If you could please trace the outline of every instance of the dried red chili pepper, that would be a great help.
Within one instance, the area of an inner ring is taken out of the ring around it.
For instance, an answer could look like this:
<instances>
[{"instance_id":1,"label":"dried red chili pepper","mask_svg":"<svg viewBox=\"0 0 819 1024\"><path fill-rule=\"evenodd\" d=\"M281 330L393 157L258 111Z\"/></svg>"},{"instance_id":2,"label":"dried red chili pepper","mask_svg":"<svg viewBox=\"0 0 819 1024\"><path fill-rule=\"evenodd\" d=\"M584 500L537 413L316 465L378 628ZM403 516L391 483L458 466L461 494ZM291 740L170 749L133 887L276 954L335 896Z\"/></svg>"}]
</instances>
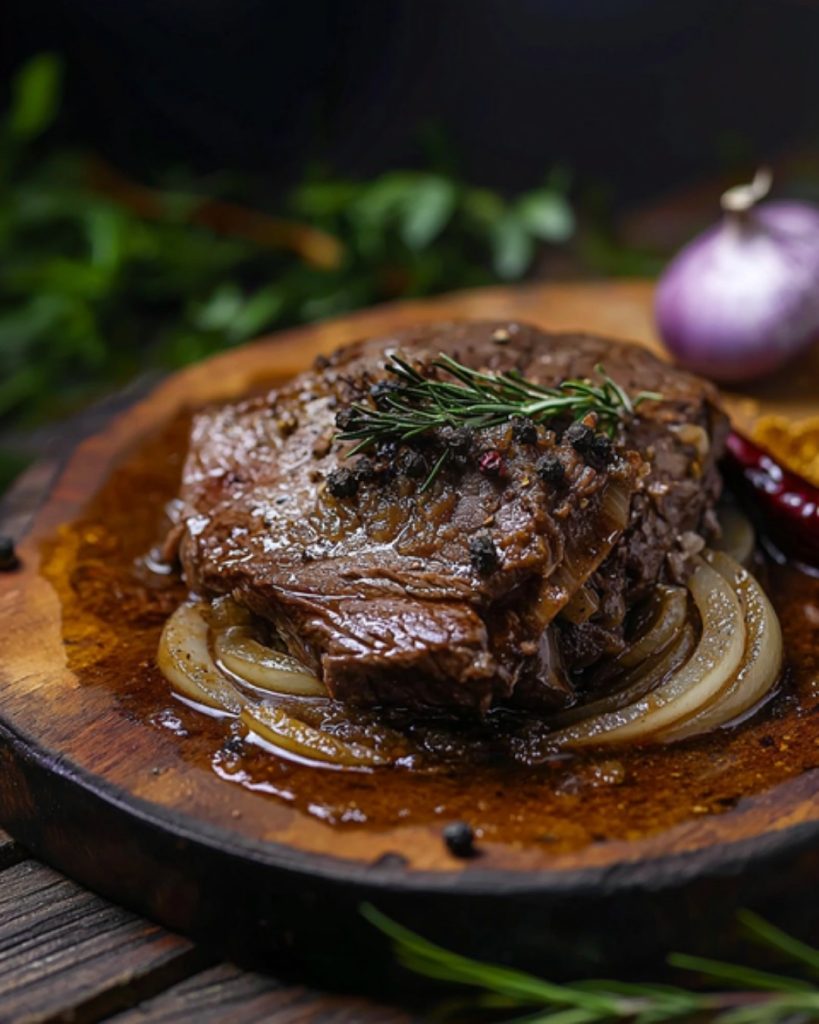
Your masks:
<instances>
[{"instance_id":1,"label":"dried red chili pepper","mask_svg":"<svg viewBox=\"0 0 819 1024\"><path fill-rule=\"evenodd\" d=\"M748 498L753 504L750 511L783 554L813 566L819 566L819 489L797 474L781 465L774 456L742 435L732 431L727 440L727 450L723 465L724 474L734 490L742 497Z\"/></svg>"}]
</instances>

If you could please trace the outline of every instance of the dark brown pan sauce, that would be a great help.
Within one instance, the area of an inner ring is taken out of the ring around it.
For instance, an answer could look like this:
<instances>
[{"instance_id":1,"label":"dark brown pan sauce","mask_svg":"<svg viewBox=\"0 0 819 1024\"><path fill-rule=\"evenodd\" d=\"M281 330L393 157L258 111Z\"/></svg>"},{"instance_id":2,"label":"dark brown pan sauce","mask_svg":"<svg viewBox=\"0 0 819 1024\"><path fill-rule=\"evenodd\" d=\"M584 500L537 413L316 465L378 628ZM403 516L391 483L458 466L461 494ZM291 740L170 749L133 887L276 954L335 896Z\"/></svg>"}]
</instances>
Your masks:
<instances>
[{"instance_id":1,"label":"dark brown pan sauce","mask_svg":"<svg viewBox=\"0 0 819 1024\"><path fill-rule=\"evenodd\" d=\"M756 716L739 726L671 747L618 748L548 759L534 766L511 762L502 749L510 734L527 734L521 719L495 720L495 730L429 724L414 737L434 741L439 751L438 768L391 767L371 773L318 768L285 760L247 741L239 724L208 716L175 698L153 662L164 619L185 596L185 587L175 575L161 576L146 569L143 558L162 530L160 511L176 492L187 438L188 419L181 417L134 452L112 475L79 521L67 527L45 548L43 570L60 594L68 663L83 684L115 689L123 713L176 734L183 757L211 769L228 782L268 794L337 827L377 830L398 824L422 824L464 818L486 839L523 844L548 843L557 853L608 839L637 838L694 817L726 811L745 798L819 765L819 580L788 566L769 565L770 592L783 624L788 671L777 695ZM519 741L514 741L523 760L527 756Z\"/></svg>"}]
</instances>

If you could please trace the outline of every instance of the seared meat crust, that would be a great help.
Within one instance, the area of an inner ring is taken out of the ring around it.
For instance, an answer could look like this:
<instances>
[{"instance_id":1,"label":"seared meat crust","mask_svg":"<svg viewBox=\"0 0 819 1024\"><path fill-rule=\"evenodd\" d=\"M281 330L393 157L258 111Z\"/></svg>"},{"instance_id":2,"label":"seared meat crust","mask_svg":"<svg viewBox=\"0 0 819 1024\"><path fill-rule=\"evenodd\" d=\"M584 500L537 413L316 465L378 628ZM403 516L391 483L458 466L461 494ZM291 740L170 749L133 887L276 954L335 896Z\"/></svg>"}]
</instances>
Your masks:
<instances>
[{"instance_id":1,"label":"seared meat crust","mask_svg":"<svg viewBox=\"0 0 819 1024\"><path fill-rule=\"evenodd\" d=\"M291 652L317 670L334 696L354 703L481 711L498 702L548 708L576 700L573 672L621 649L627 611L661 579L683 579L690 554L714 528L713 508L721 489L716 464L727 426L711 386L664 364L639 347L582 335L554 335L520 323L436 324L346 347L276 392L200 413L195 419L180 493L179 552L188 584L205 595L228 593L276 626ZM395 352L422 368L443 352L472 367L500 371L516 368L535 381L554 385L569 377L591 376L599 362L626 391L657 390L664 401L644 404L604 460L584 453L558 423L553 430L512 423L463 438L439 435L409 449L389 447L362 460L344 459L349 446L334 442L336 414L386 378L384 358ZM453 455L428 491L420 491L427 469L447 443Z\"/></svg>"}]
</instances>

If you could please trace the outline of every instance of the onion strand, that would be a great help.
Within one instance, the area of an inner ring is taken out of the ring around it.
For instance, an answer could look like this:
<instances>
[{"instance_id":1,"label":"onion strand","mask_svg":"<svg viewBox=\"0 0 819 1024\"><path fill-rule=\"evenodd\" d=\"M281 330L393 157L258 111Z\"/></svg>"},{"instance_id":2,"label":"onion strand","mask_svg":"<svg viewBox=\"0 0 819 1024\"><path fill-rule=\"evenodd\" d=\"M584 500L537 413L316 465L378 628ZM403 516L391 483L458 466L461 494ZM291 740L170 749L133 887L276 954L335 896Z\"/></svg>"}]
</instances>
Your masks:
<instances>
[{"instance_id":1,"label":"onion strand","mask_svg":"<svg viewBox=\"0 0 819 1024\"><path fill-rule=\"evenodd\" d=\"M699 644L685 665L657 688L627 707L592 717L560 731L553 737L556 745L579 746L601 743L616 743L645 740L689 717L719 693L732 680L739 668L745 647L744 613L736 593L725 579L705 562L700 560L689 583L689 588L703 622L703 633Z\"/></svg>"},{"instance_id":2,"label":"onion strand","mask_svg":"<svg viewBox=\"0 0 819 1024\"><path fill-rule=\"evenodd\" d=\"M213 660L208 646L209 626L202 613L200 603L191 601L183 604L168 618L162 633L157 655L157 664L165 678L184 696L210 708L235 715L239 713L243 702L238 690L219 670Z\"/></svg>"},{"instance_id":3,"label":"onion strand","mask_svg":"<svg viewBox=\"0 0 819 1024\"><path fill-rule=\"evenodd\" d=\"M747 636L743 664L730 684L717 700L707 705L699 713L659 737L666 742L674 741L709 732L738 718L759 703L770 690L780 675L783 657L782 633L778 618L767 597L756 579L733 560L722 552L714 552L707 556L710 563L722 577L734 585L744 599Z\"/></svg>"},{"instance_id":4,"label":"onion strand","mask_svg":"<svg viewBox=\"0 0 819 1024\"><path fill-rule=\"evenodd\" d=\"M717 550L724 552L747 570L751 565L756 544L756 538L754 529L749 520L734 504L725 502L719 507L719 518L722 529L722 536L715 546Z\"/></svg>"},{"instance_id":5,"label":"onion strand","mask_svg":"<svg viewBox=\"0 0 819 1024\"><path fill-rule=\"evenodd\" d=\"M242 711L241 718L244 723L264 740L285 753L310 760L316 760L351 767L373 767L386 764L388 760L371 748L359 743L346 741L315 728L288 714L281 708L265 704L253 705L247 704Z\"/></svg>"},{"instance_id":6,"label":"onion strand","mask_svg":"<svg viewBox=\"0 0 819 1024\"><path fill-rule=\"evenodd\" d=\"M326 689L322 682L295 658L266 646L254 638L249 628L244 626L232 626L222 630L215 631L213 635L213 646L218 664L246 684L263 691L298 696L326 696Z\"/></svg>"}]
</instances>

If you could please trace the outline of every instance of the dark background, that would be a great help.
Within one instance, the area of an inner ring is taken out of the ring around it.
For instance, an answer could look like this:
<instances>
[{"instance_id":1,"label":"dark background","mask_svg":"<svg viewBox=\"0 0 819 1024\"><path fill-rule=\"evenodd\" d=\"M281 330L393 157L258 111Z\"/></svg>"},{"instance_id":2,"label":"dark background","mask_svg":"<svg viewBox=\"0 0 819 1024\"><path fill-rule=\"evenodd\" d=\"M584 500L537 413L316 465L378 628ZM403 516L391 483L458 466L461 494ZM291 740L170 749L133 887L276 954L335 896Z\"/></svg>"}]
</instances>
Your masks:
<instances>
[{"instance_id":1,"label":"dark background","mask_svg":"<svg viewBox=\"0 0 819 1024\"><path fill-rule=\"evenodd\" d=\"M308 160L323 159L340 171L361 175L423 162L454 163L467 179L510 191L531 186L555 163L571 168L577 188L602 188L617 205L637 201L706 174L749 164L816 135L819 88L819 5L800 0L370 0L5 0L2 39L3 79L26 54L52 47L67 57L67 112L60 129L70 140L88 143L127 170L143 176L173 161L198 170L221 168L253 172L273 191L294 180Z\"/></svg>"},{"instance_id":2,"label":"dark background","mask_svg":"<svg viewBox=\"0 0 819 1024\"><path fill-rule=\"evenodd\" d=\"M819 200L819 0L0 0L0 491L28 461L51 449L61 419L116 391L262 334L387 301L523 279L658 275L674 252L717 217L721 189L749 178L763 161L774 166L775 194Z\"/></svg>"}]
</instances>

